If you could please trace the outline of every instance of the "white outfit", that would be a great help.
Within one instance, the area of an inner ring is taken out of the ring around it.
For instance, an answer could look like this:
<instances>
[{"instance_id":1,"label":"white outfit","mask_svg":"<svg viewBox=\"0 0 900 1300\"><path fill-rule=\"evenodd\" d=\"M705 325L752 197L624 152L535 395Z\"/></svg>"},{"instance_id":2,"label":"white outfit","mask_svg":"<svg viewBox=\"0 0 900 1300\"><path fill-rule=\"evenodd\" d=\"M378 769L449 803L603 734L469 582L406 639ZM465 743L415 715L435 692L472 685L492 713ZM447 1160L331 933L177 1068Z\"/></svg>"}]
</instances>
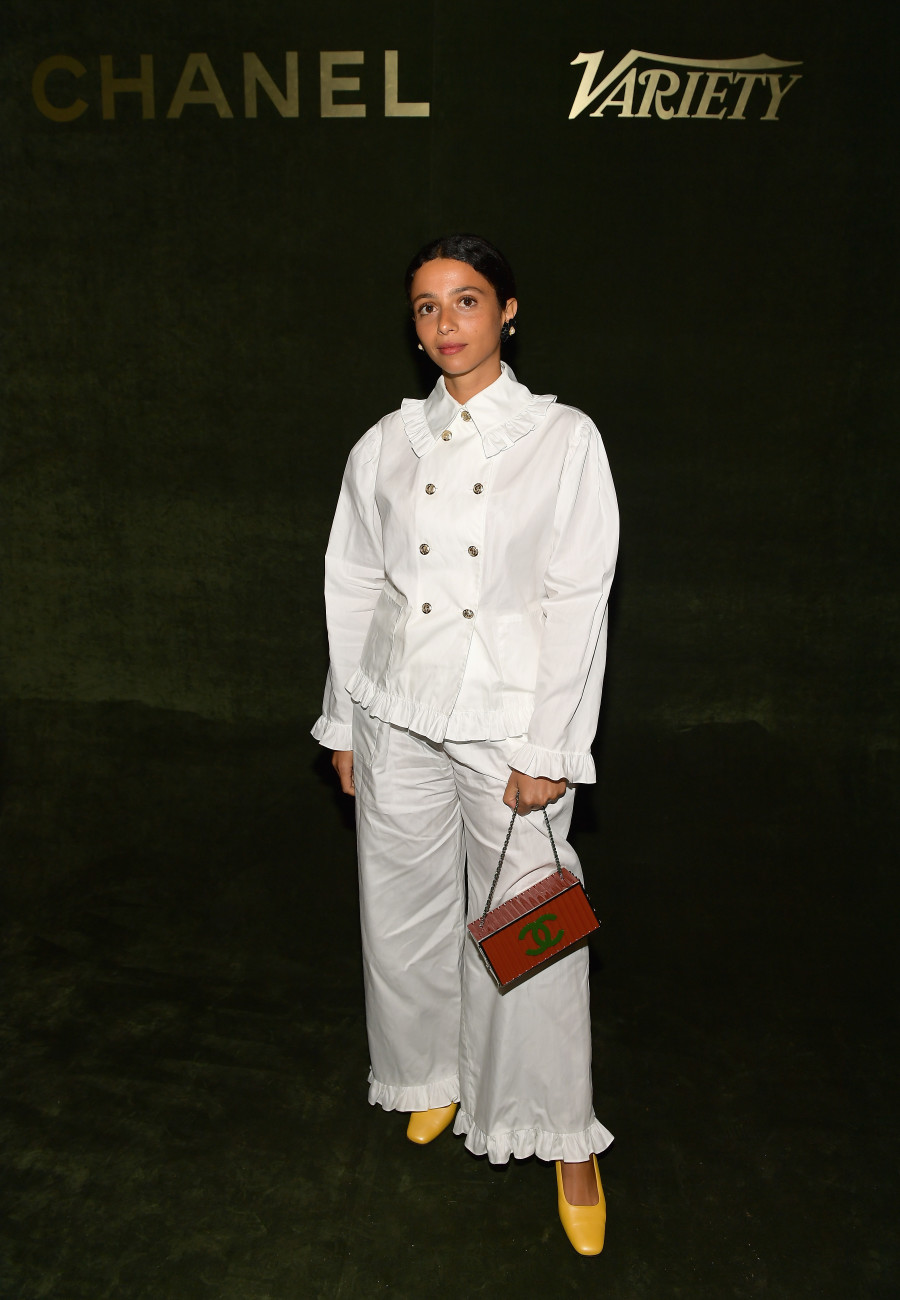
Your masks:
<instances>
[{"instance_id":1,"label":"white outfit","mask_svg":"<svg viewBox=\"0 0 900 1300\"><path fill-rule=\"evenodd\" d=\"M351 697L377 717L435 740L497 739L526 734L512 765L525 773L585 783L596 779L590 748L596 729L605 660L607 603L618 542L618 513L608 463L598 431L586 415L547 396L534 397L505 366L500 378L461 407L447 392L442 378L427 400L409 400L367 432L350 454L326 557L326 599L331 661L322 714L312 734L335 750L351 747Z\"/></svg>"},{"instance_id":2,"label":"white outfit","mask_svg":"<svg viewBox=\"0 0 900 1300\"><path fill-rule=\"evenodd\" d=\"M326 557L326 598L331 660L322 715L312 732L324 746L354 750L364 968L371 1061L370 1100L389 1109L420 1110L461 1100L455 1127L471 1150L498 1162L535 1153L543 1159L583 1160L612 1139L592 1114L587 952L575 950L501 996L463 926L467 878L470 919L482 911L510 817L502 799L510 768L573 783L595 780L590 745L596 728L605 656L607 603L617 548L618 516L609 468L597 429L584 413L530 393L504 364L501 377L462 407L447 393L442 378L427 401L408 401L368 432L351 451ZM494 903L554 868L541 813L517 819ZM569 790L549 811L563 864L580 876L578 859L566 839L575 792Z\"/></svg>"}]
</instances>

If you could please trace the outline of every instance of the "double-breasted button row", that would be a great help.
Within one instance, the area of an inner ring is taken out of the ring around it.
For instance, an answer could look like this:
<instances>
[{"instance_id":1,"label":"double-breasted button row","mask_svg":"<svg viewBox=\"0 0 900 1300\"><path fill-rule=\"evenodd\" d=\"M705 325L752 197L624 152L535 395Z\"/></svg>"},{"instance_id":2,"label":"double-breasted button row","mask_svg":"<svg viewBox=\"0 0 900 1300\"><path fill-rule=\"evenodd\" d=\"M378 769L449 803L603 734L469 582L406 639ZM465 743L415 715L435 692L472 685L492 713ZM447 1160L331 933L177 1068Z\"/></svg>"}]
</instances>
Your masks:
<instances>
[{"instance_id":1,"label":"double-breasted button row","mask_svg":"<svg viewBox=\"0 0 900 1300\"><path fill-rule=\"evenodd\" d=\"M423 542L419 546L419 552L423 555L429 554L431 549L428 543ZM479 553L479 548L474 545L470 545L467 549L469 555L473 557L477 557Z\"/></svg>"},{"instance_id":2,"label":"double-breasted button row","mask_svg":"<svg viewBox=\"0 0 900 1300\"><path fill-rule=\"evenodd\" d=\"M426 494L431 495L436 491L436 486L432 483L425 484L425 490ZM473 485L473 492L476 494L481 494L484 489L482 483L479 482Z\"/></svg>"},{"instance_id":3,"label":"double-breasted button row","mask_svg":"<svg viewBox=\"0 0 900 1300\"><path fill-rule=\"evenodd\" d=\"M432 606L430 602L424 602L421 607L423 614L429 614L432 610ZM462 612L463 617L469 619L474 618L474 611L470 609L464 609Z\"/></svg>"}]
</instances>

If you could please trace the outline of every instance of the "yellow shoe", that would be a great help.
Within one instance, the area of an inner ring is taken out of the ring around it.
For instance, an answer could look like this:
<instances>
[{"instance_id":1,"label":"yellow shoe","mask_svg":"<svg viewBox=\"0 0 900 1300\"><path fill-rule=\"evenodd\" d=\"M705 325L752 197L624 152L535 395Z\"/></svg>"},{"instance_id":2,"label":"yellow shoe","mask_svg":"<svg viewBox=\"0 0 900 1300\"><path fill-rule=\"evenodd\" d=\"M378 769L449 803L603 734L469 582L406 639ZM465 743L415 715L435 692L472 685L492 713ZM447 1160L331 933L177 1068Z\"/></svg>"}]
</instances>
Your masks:
<instances>
[{"instance_id":1,"label":"yellow shoe","mask_svg":"<svg viewBox=\"0 0 900 1300\"><path fill-rule=\"evenodd\" d=\"M458 1107L458 1103L452 1103L447 1106L411 1113L407 1133L409 1140L418 1144L426 1144L430 1142L448 1127L453 1120Z\"/></svg>"},{"instance_id":2,"label":"yellow shoe","mask_svg":"<svg viewBox=\"0 0 900 1300\"><path fill-rule=\"evenodd\" d=\"M556 1162L559 1216L571 1244L578 1253L584 1255L596 1255L602 1251L605 1237L606 1207L596 1156L592 1157L596 1177L599 1200L596 1205L572 1205L566 1200L563 1187L561 1162Z\"/></svg>"}]
</instances>

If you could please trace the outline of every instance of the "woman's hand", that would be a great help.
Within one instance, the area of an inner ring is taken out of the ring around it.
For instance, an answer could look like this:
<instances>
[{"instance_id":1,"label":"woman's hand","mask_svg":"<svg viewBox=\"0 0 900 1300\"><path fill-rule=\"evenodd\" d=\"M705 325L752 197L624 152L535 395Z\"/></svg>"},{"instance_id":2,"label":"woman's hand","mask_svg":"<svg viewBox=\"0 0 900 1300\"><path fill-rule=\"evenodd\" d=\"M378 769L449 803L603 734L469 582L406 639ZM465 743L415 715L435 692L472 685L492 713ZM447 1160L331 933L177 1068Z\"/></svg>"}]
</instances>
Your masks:
<instances>
[{"instance_id":1,"label":"woman's hand","mask_svg":"<svg viewBox=\"0 0 900 1300\"><path fill-rule=\"evenodd\" d=\"M353 750L337 750L333 752L332 765L339 776L342 792L355 797L355 790L353 764Z\"/></svg>"},{"instance_id":2,"label":"woman's hand","mask_svg":"<svg viewBox=\"0 0 900 1300\"><path fill-rule=\"evenodd\" d=\"M504 804L512 809L516 807L516 790L519 794L518 813L523 816L540 809L562 797L567 787L566 779L556 780L541 777L535 778L512 769L503 799Z\"/></svg>"}]
</instances>

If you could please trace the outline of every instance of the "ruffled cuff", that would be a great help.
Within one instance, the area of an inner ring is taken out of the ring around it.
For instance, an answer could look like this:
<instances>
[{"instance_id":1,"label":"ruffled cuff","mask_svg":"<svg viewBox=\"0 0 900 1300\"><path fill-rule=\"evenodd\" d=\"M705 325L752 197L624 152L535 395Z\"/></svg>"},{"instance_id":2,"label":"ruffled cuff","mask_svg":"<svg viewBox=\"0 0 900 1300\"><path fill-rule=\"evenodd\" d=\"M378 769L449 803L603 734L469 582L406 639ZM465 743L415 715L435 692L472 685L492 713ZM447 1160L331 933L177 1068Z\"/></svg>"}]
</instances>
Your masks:
<instances>
[{"instance_id":1,"label":"ruffled cuff","mask_svg":"<svg viewBox=\"0 0 900 1300\"><path fill-rule=\"evenodd\" d=\"M588 1129L573 1133L554 1133L538 1128L526 1128L489 1136L476 1126L473 1118L461 1107L456 1115L453 1132L458 1135L465 1135L465 1147L475 1155L486 1155L492 1164L506 1164L510 1158L525 1159L533 1155L542 1160L579 1162L589 1159L592 1153L602 1153L611 1143L614 1137L595 1117Z\"/></svg>"},{"instance_id":2,"label":"ruffled cuff","mask_svg":"<svg viewBox=\"0 0 900 1300\"><path fill-rule=\"evenodd\" d=\"M391 1085L382 1083L375 1079L374 1074L370 1068L368 1100L370 1104L382 1106L385 1110L420 1111L446 1106L460 1099L459 1080L457 1075L419 1085Z\"/></svg>"},{"instance_id":3,"label":"ruffled cuff","mask_svg":"<svg viewBox=\"0 0 900 1300\"><path fill-rule=\"evenodd\" d=\"M529 743L521 747L509 761L509 767L532 777L543 777L553 780L565 779L572 784L582 784L595 783L596 777L595 764L590 752L568 751L559 751L542 748Z\"/></svg>"},{"instance_id":4,"label":"ruffled cuff","mask_svg":"<svg viewBox=\"0 0 900 1300\"><path fill-rule=\"evenodd\" d=\"M352 750L352 725L333 721L322 715L311 730L313 736L322 746L335 750Z\"/></svg>"}]
</instances>

